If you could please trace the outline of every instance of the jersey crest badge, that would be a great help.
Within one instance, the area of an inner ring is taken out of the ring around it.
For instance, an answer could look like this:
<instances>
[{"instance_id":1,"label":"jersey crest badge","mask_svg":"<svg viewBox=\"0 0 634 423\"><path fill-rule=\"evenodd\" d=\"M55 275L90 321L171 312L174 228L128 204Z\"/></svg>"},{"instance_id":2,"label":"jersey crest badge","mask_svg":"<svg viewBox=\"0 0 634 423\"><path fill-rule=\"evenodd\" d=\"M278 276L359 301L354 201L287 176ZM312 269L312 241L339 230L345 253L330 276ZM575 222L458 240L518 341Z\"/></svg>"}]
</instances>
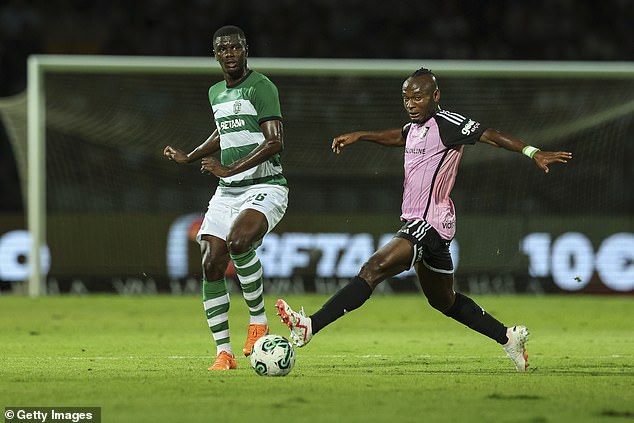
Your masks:
<instances>
[{"instance_id":1,"label":"jersey crest badge","mask_svg":"<svg viewBox=\"0 0 634 423\"><path fill-rule=\"evenodd\" d=\"M236 100L233 106L233 110L234 114L239 114L239 113L241 110L241 102L240 100Z\"/></svg>"},{"instance_id":2,"label":"jersey crest badge","mask_svg":"<svg viewBox=\"0 0 634 423\"><path fill-rule=\"evenodd\" d=\"M421 131L419 135L419 137L422 141L425 138L430 128L430 127L425 126Z\"/></svg>"}]
</instances>

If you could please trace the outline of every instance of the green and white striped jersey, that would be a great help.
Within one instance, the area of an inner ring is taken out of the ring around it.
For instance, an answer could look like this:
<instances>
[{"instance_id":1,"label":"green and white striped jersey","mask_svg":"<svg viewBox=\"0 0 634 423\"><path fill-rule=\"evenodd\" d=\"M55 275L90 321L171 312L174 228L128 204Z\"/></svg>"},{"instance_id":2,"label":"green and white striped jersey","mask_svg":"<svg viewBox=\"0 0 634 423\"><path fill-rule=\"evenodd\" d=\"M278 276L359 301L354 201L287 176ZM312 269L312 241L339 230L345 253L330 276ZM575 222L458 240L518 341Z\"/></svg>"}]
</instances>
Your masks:
<instances>
[{"instance_id":1,"label":"green and white striped jersey","mask_svg":"<svg viewBox=\"0 0 634 423\"><path fill-rule=\"evenodd\" d=\"M209 98L220 137L221 161L222 165L229 165L246 156L264 141L265 137L260 128L260 123L269 120L282 118L277 87L267 77L260 73L250 70L248 76L238 85L234 87L227 87L226 81L222 80L214 85L209 89ZM282 167L279 154L275 154L268 160L255 167L230 177L220 178L219 185L224 186L244 186L263 183L281 185L286 186L287 182L282 172Z\"/></svg>"}]
</instances>

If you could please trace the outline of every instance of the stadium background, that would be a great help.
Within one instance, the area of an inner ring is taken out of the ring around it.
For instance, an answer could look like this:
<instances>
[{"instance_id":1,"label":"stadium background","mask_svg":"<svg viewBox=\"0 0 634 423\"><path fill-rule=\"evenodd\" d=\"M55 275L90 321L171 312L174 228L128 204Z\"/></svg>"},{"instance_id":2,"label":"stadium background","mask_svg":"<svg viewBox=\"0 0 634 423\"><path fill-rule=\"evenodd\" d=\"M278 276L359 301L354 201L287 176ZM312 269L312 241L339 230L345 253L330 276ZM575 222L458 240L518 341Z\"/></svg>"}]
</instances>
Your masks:
<instances>
[{"instance_id":1,"label":"stadium background","mask_svg":"<svg viewBox=\"0 0 634 423\"><path fill-rule=\"evenodd\" d=\"M186 56L209 56L211 33L222 24L234 23L246 30L252 57L415 59L425 66L425 59L603 61L631 61L634 56L634 42L630 36L633 11L628 1L595 2L543 1L521 4L502 1L471 2L396 2L387 16L381 2L310 2L299 7L290 1L255 2L171 1L108 2L104 1L37 2L13 0L0 8L1 95L7 98L25 91L26 58L33 53ZM76 134L59 139L57 155L66 157L69 166L51 170L48 200L52 290L79 292L114 290L123 293L198 292L198 254L192 243L187 254L187 274L170 274L166 253L170 228L182 217L188 231L213 191L213 180L197 174L195 166L176 169L158 156L163 145L174 140L147 137L144 144L135 145L122 138L115 152L102 148L99 157L82 145L86 138ZM477 154L466 154L453 195L458 211L460 258L457 281L461 290L476 292L561 292L549 272L528 271L529 258L518 250L518 243L528 235L548 233L548 247L571 233L582 236L581 245L590 242L592 267L605 240L616 234L633 235L634 196L631 189L634 128L631 113L618 120L606 138L604 126L575 137L554 140L548 147L572 149L576 160L545 179L521 157L502 153L479 161ZM319 250L302 251L301 245L314 245L319 234L339 234L342 245L366 245L397 229L402 179L399 155L367 146L338 159L328 154L329 138L345 131L395 126L404 120L397 92L402 78L349 78L337 86L338 81L276 77L285 116L287 150L283 158L292 191L288 215L275 233L280 245L290 237L309 261L305 266L280 272L284 260L271 258L269 291L333 291L350 269L324 270L318 278ZM520 135L541 146L536 127L553 125L582 108L592 111L627 99L632 86L602 80L568 81L477 81L439 76L446 107L454 107L502 130ZM199 87L200 97L171 97L169 107L154 114L156 131L178 137L184 150L194 147L212 128L205 93L210 78L188 78L188 87ZM19 161L6 133L2 133L0 164L0 235L24 228L24 189L20 179ZM72 89L82 95L107 99L112 81L59 75L55 82L60 97ZM178 92L179 81L148 78L120 82L127 92L158 92L162 86ZM572 291L582 287L585 292L612 292L594 267L589 278L569 284ZM350 102L324 111L330 89L349 90ZM410 276L386 284L386 290L415 289ZM542 116L525 116L525 102L548 105ZM625 251L621 275L632 276L632 257ZM111 216L110 223L95 230L94 215ZM474 104L481 99L489 107L469 109L471 103L460 103L467 94ZM616 292L632 292L632 280L622 280ZM19 284L4 280L0 286L5 292ZM96 163L104 177L92 180ZM563 257L574 270L576 256ZM332 115L337 116L326 129L322 122ZM103 103L97 114L113 113Z\"/></svg>"}]
</instances>

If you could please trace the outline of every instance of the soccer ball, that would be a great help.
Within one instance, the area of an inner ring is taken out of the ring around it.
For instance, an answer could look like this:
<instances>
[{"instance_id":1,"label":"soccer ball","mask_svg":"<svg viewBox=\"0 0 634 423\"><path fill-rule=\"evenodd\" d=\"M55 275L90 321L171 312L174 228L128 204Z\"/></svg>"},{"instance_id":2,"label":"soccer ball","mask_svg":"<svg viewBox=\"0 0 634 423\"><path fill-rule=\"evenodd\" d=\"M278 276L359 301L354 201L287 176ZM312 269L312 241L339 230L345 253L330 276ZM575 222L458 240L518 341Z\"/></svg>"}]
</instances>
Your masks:
<instances>
[{"instance_id":1,"label":"soccer ball","mask_svg":"<svg viewBox=\"0 0 634 423\"><path fill-rule=\"evenodd\" d=\"M293 346L289 340L279 335L269 334L258 339L253 346L250 358L251 365L257 374L263 376L285 376L293 369L295 362L295 352Z\"/></svg>"}]
</instances>

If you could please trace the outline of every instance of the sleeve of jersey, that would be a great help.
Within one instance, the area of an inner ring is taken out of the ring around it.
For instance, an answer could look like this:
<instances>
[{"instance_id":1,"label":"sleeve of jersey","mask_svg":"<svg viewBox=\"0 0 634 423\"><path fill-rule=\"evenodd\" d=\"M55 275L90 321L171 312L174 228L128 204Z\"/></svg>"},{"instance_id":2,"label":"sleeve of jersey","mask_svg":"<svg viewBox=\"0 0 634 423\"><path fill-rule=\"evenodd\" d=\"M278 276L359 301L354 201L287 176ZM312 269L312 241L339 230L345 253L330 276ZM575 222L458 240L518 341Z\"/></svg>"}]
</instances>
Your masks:
<instances>
[{"instance_id":1,"label":"sleeve of jersey","mask_svg":"<svg viewBox=\"0 0 634 423\"><path fill-rule=\"evenodd\" d=\"M443 110L437 113L436 118L442 143L447 147L451 146L467 144L475 144L480 138L486 129L481 123L461 115Z\"/></svg>"},{"instance_id":2,"label":"sleeve of jersey","mask_svg":"<svg viewBox=\"0 0 634 423\"><path fill-rule=\"evenodd\" d=\"M401 133L404 140L406 140L410 129L411 127L411 122L406 124L402 127L402 129Z\"/></svg>"},{"instance_id":3,"label":"sleeve of jersey","mask_svg":"<svg viewBox=\"0 0 634 423\"><path fill-rule=\"evenodd\" d=\"M275 85L271 82L267 80L264 80L256 85L254 95L255 109L256 107L258 122L261 123L270 120L281 120L282 118L281 110L278 91Z\"/></svg>"}]
</instances>

